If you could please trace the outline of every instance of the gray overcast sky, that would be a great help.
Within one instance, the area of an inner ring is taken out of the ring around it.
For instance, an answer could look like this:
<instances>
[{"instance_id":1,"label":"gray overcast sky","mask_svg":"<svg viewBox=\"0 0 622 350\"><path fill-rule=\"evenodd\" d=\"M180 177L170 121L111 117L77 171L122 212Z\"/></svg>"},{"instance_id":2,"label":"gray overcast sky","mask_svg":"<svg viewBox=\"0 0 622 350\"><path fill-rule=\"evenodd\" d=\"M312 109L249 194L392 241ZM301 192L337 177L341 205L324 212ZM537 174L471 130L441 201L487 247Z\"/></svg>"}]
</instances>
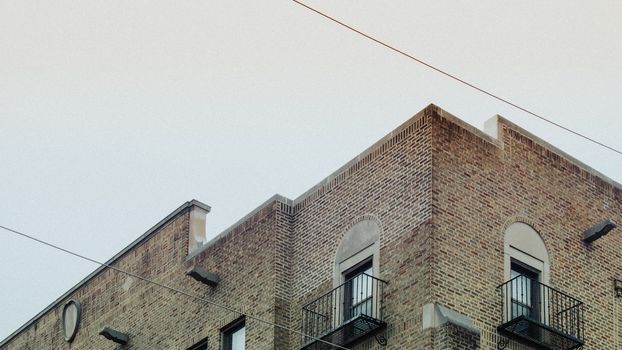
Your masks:
<instances>
[{"instance_id":1,"label":"gray overcast sky","mask_svg":"<svg viewBox=\"0 0 622 350\"><path fill-rule=\"evenodd\" d=\"M617 181L622 183L622 157L569 134L467 88L332 23L289 1L165 1L157 0L61 1L0 1L0 223L100 260L108 259L185 201L194 198L213 206L208 218L208 235L216 235L275 193L295 198L431 102L479 128L490 117L499 113ZM619 132L622 128L622 41L619 36L622 1L307 1L308 3L439 67L616 148L622 149ZM97 267L0 230L0 339L4 338Z\"/></svg>"}]
</instances>

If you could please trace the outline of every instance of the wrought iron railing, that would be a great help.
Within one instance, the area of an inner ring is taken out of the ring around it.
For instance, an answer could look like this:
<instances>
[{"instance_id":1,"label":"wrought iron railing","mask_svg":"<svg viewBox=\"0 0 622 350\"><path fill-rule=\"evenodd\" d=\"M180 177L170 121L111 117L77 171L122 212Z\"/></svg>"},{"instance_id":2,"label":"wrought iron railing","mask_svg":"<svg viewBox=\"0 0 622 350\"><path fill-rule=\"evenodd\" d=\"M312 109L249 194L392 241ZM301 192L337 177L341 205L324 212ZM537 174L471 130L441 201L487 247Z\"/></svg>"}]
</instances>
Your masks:
<instances>
[{"instance_id":1,"label":"wrought iron railing","mask_svg":"<svg viewBox=\"0 0 622 350\"><path fill-rule=\"evenodd\" d=\"M341 345L350 344L368 334L373 333L387 325L383 322L383 294L387 282L361 272L337 287L302 307L302 333L307 336L302 336L302 344L304 349L320 349L322 344L318 344L317 339L321 339Z\"/></svg>"},{"instance_id":2,"label":"wrought iron railing","mask_svg":"<svg viewBox=\"0 0 622 350\"><path fill-rule=\"evenodd\" d=\"M502 298L501 323L498 329L507 336L548 349L563 350L572 349L582 346L584 342L584 308L582 302L562 292L523 275L519 275L497 287Z\"/></svg>"}]
</instances>

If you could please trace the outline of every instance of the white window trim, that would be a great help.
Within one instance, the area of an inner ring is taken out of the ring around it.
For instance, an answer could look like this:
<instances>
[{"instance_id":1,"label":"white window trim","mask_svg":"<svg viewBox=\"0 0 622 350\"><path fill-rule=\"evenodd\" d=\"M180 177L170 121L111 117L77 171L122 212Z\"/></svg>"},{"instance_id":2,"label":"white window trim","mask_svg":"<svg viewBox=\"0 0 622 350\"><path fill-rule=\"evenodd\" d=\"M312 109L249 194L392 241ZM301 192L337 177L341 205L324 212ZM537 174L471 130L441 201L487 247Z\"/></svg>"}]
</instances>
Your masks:
<instances>
[{"instance_id":1,"label":"white window trim","mask_svg":"<svg viewBox=\"0 0 622 350\"><path fill-rule=\"evenodd\" d=\"M504 257L504 281L508 281L510 277L511 264L512 260L518 261L540 272L540 282L544 284L549 285L550 273L550 268L549 263L532 256L525 252L520 250L519 249L508 244L506 244L505 252Z\"/></svg>"},{"instance_id":2,"label":"white window trim","mask_svg":"<svg viewBox=\"0 0 622 350\"><path fill-rule=\"evenodd\" d=\"M550 276L550 266L549 255L543 240L536 230L529 225L521 222L516 222L506 228L504 239L504 281L509 281L511 274L511 267L512 261L517 261L531 268L540 272L538 282L549 286ZM542 300L543 307L539 310L541 319L546 319L549 312L547 300ZM511 295L506 295L505 300L506 306L510 301ZM504 319L506 319L507 308L504 307Z\"/></svg>"},{"instance_id":3,"label":"white window trim","mask_svg":"<svg viewBox=\"0 0 622 350\"><path fill-rule=\"evenodd\" d=\"M337 267L334 274L333 283L335 288L345 282L345 272L346 272L358 264L370 258L372 259L372 269L374 278L379 278L379 243L377 241L340 262L337 262Z\"/></svg>"}]
</instances>

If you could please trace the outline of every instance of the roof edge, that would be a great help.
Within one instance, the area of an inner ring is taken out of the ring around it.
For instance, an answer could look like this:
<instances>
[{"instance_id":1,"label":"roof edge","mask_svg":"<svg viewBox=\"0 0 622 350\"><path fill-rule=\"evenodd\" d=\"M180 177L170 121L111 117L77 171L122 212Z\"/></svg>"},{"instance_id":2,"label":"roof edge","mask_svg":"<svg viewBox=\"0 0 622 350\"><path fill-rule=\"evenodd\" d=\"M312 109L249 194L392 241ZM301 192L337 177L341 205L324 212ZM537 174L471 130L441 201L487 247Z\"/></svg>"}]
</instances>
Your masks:
<instances>
[{"instance_id":1,"label":"roof edge","mask_svg":"<svg viewBox=\"0 0 622 350\"><path fill-rule=\"evenodd\" d=\"M516 124L503 116L497 114L490 119L496 120L497 126L504 125L531 139L536 143L556 154L564 158L571 163L575 164L584 171L591 175L596 177L614 187L622 190L622 184L619 183L583 162L575 158L566 152L537 136L531 132Z\"/></svg>"},{"instance_id":2,"label":"roof edge","mask_svg":"<svg viewBox=\"0 0 622 350\"><path fill-rule=\"evenodd\" d=\"M231 225L222 231L217 235L205 243L198 249L190 254L185 258L185 263L191 260L207 250L217 242L228 235L231 232L248 220L255 216L258 213L270 205L276 202L282 203L288 206L292 206L293 202L292 200L286 197L279 194L275 194L247 214Z\"/></svg>"},{"instance_id":3,"label":"roof edge","mask_svg":"<svg viewBox=\"0 0 622 350\"><path fill-rule=\"evenodd\" d=\"M482 130L474 126L454 115L435 105L431 105L430 107L434 107L434 110L438 117L446 120L451 123L456 125L461 128L462 128L486 142L490 143L498 147L503 148L503 140L496 135L492 135L484 130ZM494 125L495 129L498 125ZM486 127L490 127L488 124Z\"/></svg>"},{"instance_id":4,"label":"roof edge","mask_svg":"<svg viewBox=\"0 0 622 350\"><path fill-rule=\"evenodd\" d=\"M617 189L622 190L622 185L614 180L555 146L538 136L506 118L497 114L487 120L484 126L484 131L468 123L435 105L431 104L428 108L432 108L438 116L470 132L484 141L494 144L502 149L504 148L503 135L500 129L503 125L534 141L535 143L575 165L582 170Z\"/></svg>"},{"instance_id":5,"label":"roof edge","mask_svg":"<svg viewBox=\"0 0 622 350\"><path fill-rule=\"evenodd\" d=\"M433 104L430 104L423 109L404 122L380 139L343 165L297 197L293 201L293 206L296 206L304 201L315 193L321 190L324 186L329 185L336 178L343 173L347 172L351 168L363 159L381 147L386 143L390 141L393 137L407 129L418 121L433 113L440 113L437 111L443 111L441 108Z\"/></svg>"},{"instance_id":6,"label":"roof edge","mask_svg":"<svg viewBox=\"0 0 622 350\"><path fill-rule=\"evenodd\" d=\"M5 345L18 335L31 326L40 318L46 314L96 276L107 268L106 264L110 266L132 249L138 246L147 240L151 235L165 226L172 220L181 214L195 206L200 208L210 213L211 207L197 200L193 199L184 203L157 223L135 240L84 278L70 289L55 300L45 308L34 316L24 324L0 342L0 348Z\"/></svg>"},{"instance_id":7,"label":"roof edge","mask_svg":"<svg viewBox=\"0 0 622 350\"><path fill-rule=\"evenodd\" d=\"M464 129L482 140L503 149L503 134L491 136L487 133L433 104L430 104L333 172L293 200L278 194L271 197L207 242L200 248L185 258L186 262L199 255L238 227L274 202L279 202L294 208L327 187L340 176L355 166L362 160L391 141L397 135L403 132L417 122L427 117L435 114L439 117ZM589 174L594 176L616 188L622 191L622 184L617 182L532 133L503 117L498 114L491 118L495 123L491 126L498 129L502 124L532 140L539 145L564 158ZM171 220L189 208L196 206L210 212L211 207L194 199L183 204L106 262L106 265L112 264L126 253L148 239L151 234L163 227ZM39 318L61 302L106 268L106 266L101 266L94 271L36 315L21 327L0 342L0 348L30 326Z\"/></svg>"}]
</instances>

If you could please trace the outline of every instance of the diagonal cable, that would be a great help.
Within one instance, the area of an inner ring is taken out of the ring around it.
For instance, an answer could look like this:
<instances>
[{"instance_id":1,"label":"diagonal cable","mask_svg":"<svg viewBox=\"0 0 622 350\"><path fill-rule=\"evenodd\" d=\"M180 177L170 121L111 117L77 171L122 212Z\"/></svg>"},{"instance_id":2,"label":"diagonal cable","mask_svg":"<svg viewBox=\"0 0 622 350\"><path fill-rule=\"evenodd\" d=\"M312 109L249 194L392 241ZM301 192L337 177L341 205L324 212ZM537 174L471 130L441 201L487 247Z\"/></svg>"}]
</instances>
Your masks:
<instances>
[{"instance_id":1,"label":"diagonal cable","mask_svg":"<svg viewBox=\"0 0 622 350\"><path fill-rule=\"evenodd\" d=\"M588 136L582 134L551 120L541 115L536 113L494 93L479 87L459 77L437 67L380 40L353 27L298 0L291 0L294 2L317 14L350 30L393 51L448 77L490 97L535 117L575 135L595 144L599 145L612 151L622 155L622 151L607 145Z\"/></svg>"},{"instance_id":2,"label":"diagonal cable","mask_svg":"<svg viewBox=\"0 0 622 350\"><path fill-rule=\"evenodd\" d=\"M286 326L274 323L249 314L244 313L231 307L217 303L207 299L186 292L177 288L166 285L128 271L115 267L109 264L103 263L88 257L56 245L19 231L0 225L0 228L41 244L93 263L132 277L182 295L204 302L208 304L231 312L262 323L282 329L331 346L337 349L350 350L350 349L304 333Z\"/></svg>"}]
</instances>

